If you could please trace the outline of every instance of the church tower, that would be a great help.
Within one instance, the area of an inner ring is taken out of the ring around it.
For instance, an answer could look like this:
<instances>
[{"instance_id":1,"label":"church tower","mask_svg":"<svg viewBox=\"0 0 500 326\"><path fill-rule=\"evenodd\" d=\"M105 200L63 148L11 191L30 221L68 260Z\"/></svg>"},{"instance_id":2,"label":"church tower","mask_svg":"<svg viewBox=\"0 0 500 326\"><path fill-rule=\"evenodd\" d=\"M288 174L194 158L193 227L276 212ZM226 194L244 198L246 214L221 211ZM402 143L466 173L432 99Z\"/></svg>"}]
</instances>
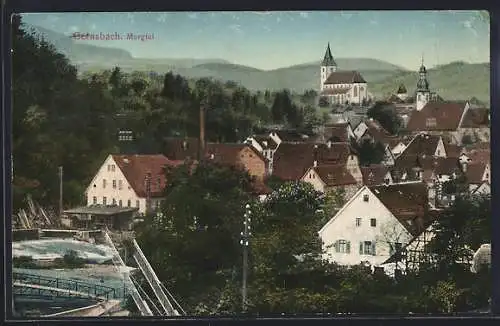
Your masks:
<instances>
[{"instance_id":1,"label":"church tower","mask_svg":"<svg viewBox=\"0 0 500 326\"><path fill-rule=\"evenodd\" d=\"M332 55L330 47L330 44L328 43L324 58L321 64L320 81L320 91L322 91L324 87L324 83L330 75L331 73L336 71L337 69L337 65Z\"/></svg>"},{"instance_id":2,"label":"church tower","mask_svg":"<svg viewBox=\"0 0 500 326\"><path fill-rule=\"evenodd\" d=\"M422 110L429 101L430 99L430 95L429 84L427 80L427 73L426 68L424 65L424 61L422 56L422 62L421 66L419 70L419 79L417 83L416 96L416 107L417 111L418 111Z\"/></svg>"}]
</instances>

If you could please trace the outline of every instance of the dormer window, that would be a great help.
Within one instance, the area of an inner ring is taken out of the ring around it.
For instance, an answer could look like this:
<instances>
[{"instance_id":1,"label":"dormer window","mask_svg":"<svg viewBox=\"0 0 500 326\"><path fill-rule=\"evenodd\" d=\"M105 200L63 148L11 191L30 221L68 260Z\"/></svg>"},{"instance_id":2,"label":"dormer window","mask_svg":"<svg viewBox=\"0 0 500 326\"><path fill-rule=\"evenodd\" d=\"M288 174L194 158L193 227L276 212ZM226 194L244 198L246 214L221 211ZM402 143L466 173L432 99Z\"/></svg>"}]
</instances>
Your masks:
<instances>
[{"instance_id":1,"label":"dormer window","mask_svg":"<svg viewBox=\"0 0 500 326\"><path fill-rule=\"evenodd\" d=\"M426 127L435 127L437 125L436 118L427 118L426 121Z\"/></svg>"}]
</instances>

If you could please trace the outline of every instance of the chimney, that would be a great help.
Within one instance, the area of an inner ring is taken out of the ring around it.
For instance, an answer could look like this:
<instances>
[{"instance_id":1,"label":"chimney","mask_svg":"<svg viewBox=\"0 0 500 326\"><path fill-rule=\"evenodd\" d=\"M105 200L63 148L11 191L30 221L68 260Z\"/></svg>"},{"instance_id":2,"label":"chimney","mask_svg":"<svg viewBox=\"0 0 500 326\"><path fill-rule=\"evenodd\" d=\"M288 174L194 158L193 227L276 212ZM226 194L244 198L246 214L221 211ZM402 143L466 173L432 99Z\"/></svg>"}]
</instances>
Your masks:
<instances>
[{"instance_id":1,"label":"chimney","mask_svg":"<svg viewBox=\"0 0 500 326\"><path fill-rule=\"evenodd\" d=\"M199 124L200 122L199 148L199 157L200 161L204 156L205 152L205 108L203 104L200 107L200 115L199 120L200 118Z\"/></svg>"},{"instance_id":2,"label":"chimney","mask_svg":"<svg viewBox=\"0 0 500 326\"><path fill-rule=\"evenodd\" d=\"M318 162L316 160L313 162L313 166L316 167L317 167Z\"/></svg>"}]
</instances>

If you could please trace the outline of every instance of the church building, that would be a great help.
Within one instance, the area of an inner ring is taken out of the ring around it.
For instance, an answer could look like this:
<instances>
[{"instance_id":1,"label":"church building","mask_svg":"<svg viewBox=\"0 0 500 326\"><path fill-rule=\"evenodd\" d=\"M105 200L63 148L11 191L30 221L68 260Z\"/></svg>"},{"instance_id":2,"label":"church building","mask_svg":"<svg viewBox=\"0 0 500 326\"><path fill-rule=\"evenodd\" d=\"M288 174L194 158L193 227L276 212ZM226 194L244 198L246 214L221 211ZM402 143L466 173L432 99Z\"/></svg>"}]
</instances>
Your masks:
<instances>
[{"instance_id":1,"label":"church building","mask_svg":"<svg viewBox=\"0 0 500 326\"><path fill-rule=\"evenodd\" d=\"M361 104L368 99L367 83L359 72L355 71L337 71L337 65L332 55L329 42L321 65L320 78L320 93L322 97L327 97L329 104Z\"/></svg>"}]
</instances>

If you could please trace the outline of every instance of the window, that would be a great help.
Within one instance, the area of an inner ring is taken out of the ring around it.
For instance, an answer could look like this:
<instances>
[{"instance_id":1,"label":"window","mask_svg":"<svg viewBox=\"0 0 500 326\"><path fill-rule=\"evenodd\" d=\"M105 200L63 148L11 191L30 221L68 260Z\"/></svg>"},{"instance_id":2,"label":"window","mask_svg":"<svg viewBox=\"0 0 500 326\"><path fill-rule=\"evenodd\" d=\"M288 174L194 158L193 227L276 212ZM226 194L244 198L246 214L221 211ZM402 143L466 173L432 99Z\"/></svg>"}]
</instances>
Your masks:
<instances>
[{"instance_id":1,"label":"window","mask_svg":"<svg viewBox=\"0 0 500 326\"><path fill-rule=\"evenodd\" d=\"M435 127L437 125L436 118L427 118L426 123L426 127Z\"/></svg>"},{"instance_id":2,"label":"window","mask_svg":"<svg viewBox=\"0 0 500 326\"><path fill-rule=\"evenodd\" d=\"M354 88L354 92L353 96L355 97L358 96L358 88L356 85Z\"/></svg>"},{"instance_id":3,"label":"window","mask_svg":"<svg viewBox=\"0 0 500 326\"><path fill-rule=\"evenodd\" d=\"M107 171L109 172L111 169L111 165L107 165Z\"/></svg>"},{"instance_id":4,"label":"window","mask_svg":"<svg viewBox=\"0 0 500 326\"><path fill-rule=\"evenodd\" d=\"M440 155L440 151L439 148L436 152L436 155L439 156Z\"/></svg>"},{"instance_id":5,"label":"window","mask_svg":"<svg viewBox=\"0 0 500 326\"><path fill-rule=\"evenodd\" d=\"M119 200L119 206L122 207L122 200Z\"/></svg>"},{"instance_id":6,"label":"window","mask_svg":"<svg viewBox=\"0 0 500 326\"><path fill-rule=\"evenodd\" d=\"M136 207L139 208L140 208L140 204L139 200L136 200Z\"/></svg>"},{"instance_id":7,"label":"window","mask_svg":"<svg viewBox=\"0 0 500 326\"><path fill-rule=\"evenodd\" d=\"M97 203L97 197L94 196L93 199L93 204L96 205Z\"/></svg>"},{"instance_id":8,"label":"window","mask_svg":"<svg viewBox=\"0 0 500 326\"><path fill-rule=\"evenodd\" d=\"M371 220L370 218L370 223L371 227L376 227L376 219L372 218Z\"/></svg>"},{"instance_id":9,"label":"window","mask_svg":"<svg viewBox=\"0 0 500 326\"><path fill-rule=\"evenodd\" d=\"M118 183L118 188L120 191L123 187L123 183L122 180L119 180Z\"/></svg>"},{"instance_id":10,"label":"window","mask_svg":"<svg viewBox=\"0 0 500 326\"><path fill-rule=\"evenodd\" d=\"M107 203L107 198L105 197L103 197L103 205L106 205Z\"/></svg>"},{"instance_id":11,"label":"window","mask_svg":"<svg viewBox=\"0 0 500 326\"><path fill-rule=\"evenodd\" d=\"M112 205L116 205L116 200L114 197L112 200Z\"/></svg>"},{"instance_id":12,"label":"window","mask_svg":"<svg viewBox=\"0 0 500 326\"><path fill-rule=\"evenodd\" d=\"M131 207L131 201L130 198L127 202L127 207Z\"/></svg>"},{"instance_id":13,"label":"window","mask_svg":"<svg viewBox=\"0 0 500 326\"><path fill-rule=\"evenodd\" d=\"M325 68L323 66L322 71L323 72L325 72Z\"/></svg>"},{"instance_id":14,"label":"window","mask_svg":"<svg viewBox=\"0 0 500 326\"><path fill-rule=\"evenodd\" d=\"M106 179L103 179L103 188L106 188Z\"/></svg>"},{"instance_id":15,"label":"window","mask_svg":"<svg viewBox=\"0 0 500 326\"><path fill-rule=\"evenodd\" d=\"M116 180L112 180L112 186L114 190L115 188L116 190L117 186Z\"/></svg>"},{"instance_id":16,"label":"window","mask_svg":"<svg viewBox=\"0 0 500 326\"><path fill-rule=\"evenodd\" d=\"M359 254L362 255L375 255L375 242L369 241L363 241L365 242L360 242L359 250Z\"/></svg>"},{"instance_id":17,"label":"window","mask_svg":"<svg viewBox=\"0 0 500 326\"><path fill-rule=\"evenodd\" d=\"M390 255L394 255L394 254L402 251L402 243L399 243L397 242L390 245Z\"/></svg>"},{"instance_id":18,"label":"window","mask_svg":"<svg viewBox=\"0 0 500 326\"><path fill-rule=\"evenodd\" d=\"M111 166L111 171L114 172L115 172L115 166L113 163Z\"/></svg>"},{"instance_id":19,"label":"window","mask_svg":"<svg viewBox=\"0 0 500 326\"><path fill-rule=\"evenodd\" d=\"M357 227L361 226L361 218L356 218L356 225Z\"/></svg>"},{"instance_id":20,"label":"window","mask_svg":"<svg viewBox=\"0 0 500 326\"><path fill-rule=\"evenodd\" d=\"M161 179L159 176L157 179L157 186L158 190L161 190Z\"/></svg>"},{"instance_id":21,"label":"window","mask_svg":"<svg viewBox=\"0 0 500 326\"><path fill-rule=\"evenodd\" d=\"M335 251L338 253L350 253L350 242L345 240L337 240L335 244L334 243Z\"/></svg>"},{"instance_id":22,"label":"window","mask_svg":"<svg viewBox=\"0 0 500 326\"><path fill-rule=\"evenodd\" d=\"M366 202L370 201L369 200L369 197L366 193L363 197L363 201Z\"/></svg>"}]
</instances>

